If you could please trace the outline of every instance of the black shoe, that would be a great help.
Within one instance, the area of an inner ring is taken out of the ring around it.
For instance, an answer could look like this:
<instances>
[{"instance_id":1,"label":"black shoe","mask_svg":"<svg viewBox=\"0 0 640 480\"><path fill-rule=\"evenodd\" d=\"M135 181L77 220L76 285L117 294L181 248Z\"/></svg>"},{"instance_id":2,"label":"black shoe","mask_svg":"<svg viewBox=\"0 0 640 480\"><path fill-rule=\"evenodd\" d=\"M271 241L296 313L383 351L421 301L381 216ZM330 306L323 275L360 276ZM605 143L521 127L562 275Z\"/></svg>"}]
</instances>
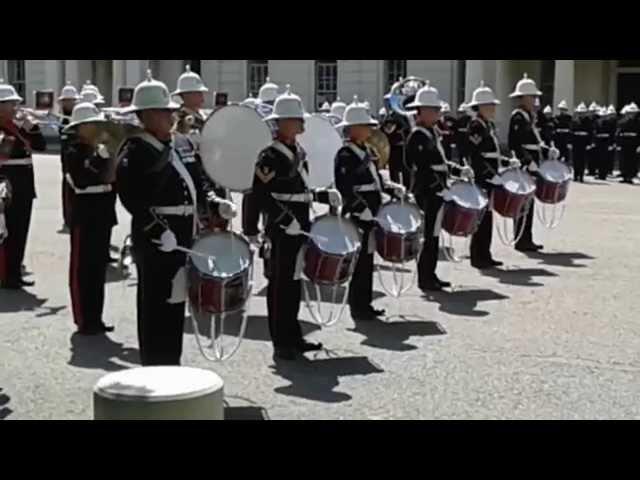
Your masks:
<instances>
[{"instance_id":1,"label":"black shoe","mask_svg":"<svg viewBox=\"0 0 640 480\"><path fill-rule=\"evenodd\" d=\"M294 348L286 347L275 347L273 357L275 359L291 361L296 359L298 352Z\"/></svg>"},{"instance_id":2,"label":"black shoe","mask_svg":"<svg viewBox=\"0 0 640 480\"><path fill-rule=\"evenodd\" d=\"M493 267L493 265L491 261L487 260L472 260L470 265L474 268L479 269L487 269Z\"/></svg>"},{"instance_id":3,"label":"black shoe","mask_svg":"<svg viewBox=\"0 0 640 480\"><path fill-rule=\"evenodd\" d=\"M386 314L386 310L384 309L376 309L371 306L369 306L368 309L367 309L370 314L376 317L384 316Z\"/></svg>"},{"instance_id":4,"label":"black shoe","mask_svg":"<svg viewBox=\"0 0 640 480\"><path fill-rule=\"evenodd\" d=\"M503 262L492 259L488 260L493 267L503 266L504 264Z\"/></svg>"},{"instance_id":5,"label":"black shoe","mask_svg":"<svg viewBox=\"0 0 640 480\"><path fill-rule=\"evenodd\" d=\"M297 350L302 353L306 352L315 351L319 351L323 349L323 344L321 343L314 343L308 342L303 340L297 347Z\"/></svg>"},{"instance_id":6,"label":"black shoe","mask_svg":"<svg viewBox=\"0 0 640 480\"><path fill-rule=\"evenodd\" d=\"M110 255L107 259L107 263L110 264L116 264L120 261L119 258L110 257Z\"/></svg>"},{"instance_id":7,"label":"black shoe","mask_svg":"<svg viewBox=\"0 0 640 480\"><path fill-rule=\"evenodd\" d=\"M21 280L20 278L19 283L23 286L31 287L35 285L35 283L34 281L30 281L22 279Z\"/></svg>"},{"instance_id":8,"label":"black shoe","mask_svg":"<svg viewBox=\"0 0 640 480\"><path fill-rule=\"evenodd\" d=\"M356 310L351 310L351 316L354 321L373 321L378 320L377 316L375 315L371 312L366 310L362 311Z\"/></svg>"},{"instance_id":9,"label":"black shoe","mask_svg":"<svg viewBox=\"0 0 640 480\"><path fill-rule=\"evenodd\" d=\"M450 282L442 280L438 278L436 280L440 285L440 286L444 288L448 288L452 286L452 285Z\"/></svg>"},{"instance_id":10,"label":"black shoe","mask_svg":"<svg viewBox=\"0 0 640 480\"><path fill-rule=\"evenodd\" d=\"M424 292L433 291L442 291L443 287L441 283L436 280L431 280L426 282L418 288Z\"/></svg>"},{"instance_id":11,"label":"black shoe","mask_svg":"<svg viewBox=\"0 0 640 480\"><path fill-rule=\"evenodd\" d=\"M82 335L97 335L114 331L116 327L106 325L103 323L96 326L92 326L78 329L78 333Z\"/></svg>"},{"instance_id":12,"label":"black shoe","mask_svg":"<svg viewBox=\"0 0 640 480\"><path fill-rule=\"evenodd\" d=\"M540 249L535 244L531 243L522 243L520 244L516 244L515 248L517 251L524 252L536 252Z\"/></svg>"}]
</instances>

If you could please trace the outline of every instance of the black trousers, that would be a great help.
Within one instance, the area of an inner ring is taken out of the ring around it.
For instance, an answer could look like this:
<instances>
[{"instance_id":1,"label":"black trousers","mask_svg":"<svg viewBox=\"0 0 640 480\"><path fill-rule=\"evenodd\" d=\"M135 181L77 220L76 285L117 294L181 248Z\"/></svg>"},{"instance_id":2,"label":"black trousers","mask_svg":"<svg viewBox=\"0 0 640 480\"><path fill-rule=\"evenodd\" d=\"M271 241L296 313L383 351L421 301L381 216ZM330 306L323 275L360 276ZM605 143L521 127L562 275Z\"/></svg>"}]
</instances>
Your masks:
<instances>
[{"instance_id":1,"label":"black trousers","mask_svg":"<svg viewBox=\"0 0 640 480\"><path fill-rule=\"evenodd\" d=\"M5 217L8 236L2 245L0 245L0 283L7 283L19 281L22 277L22 266L24 259L31 219L33 203L33 198L15 195L12 200L9 206L5 208Z\"/></svg>"},{"instance_id":2,"label":"black trousers","mask_svg":"<svg viewBox=\"0 0 640 480\"><path fill-rule=\"evenodd\" d=\"M570 162L570 151L568 147L568 143L565 141L560 141L556 140L555 144L558 149L560 153L560 159L565 159L562 161L566 162Z\"/></svg>"},{"instance_id":3,"label":"black trousers","mask_svg":"<svg viewBox=\"0 0 640 480\"><path fill-rule=\"evenodd\" d=\"M634 146L629 147L623 146L621 152L621 172L624 179L629 180L633 179L637 175L638 171L638 157L636 153L636 147Z\"/></svg>"},{"instance_id":4,"label":"black trousers","mask_svg":"<svg viewBox=\"0 0 640 480\"><path fill-rule=\"evenodd\" d=\"M595 149L597 161L596 164L597 177L601 180L606 180L607 175L610 170L610 153L608 144L597 144Z\"/></svg>"},{"instance_id":5,"label":"black trousers","mask_svg":"<svg viewBox=\"0 0 640 480\"><path fill-rule=\"evenodd\" d=\"M418 261L418 283L419 287L423 286L437 278L436 271L437 262L439 254L439 235L434 237L434 229L437 215L443 203L442 197L435 195L428 195L418 199L419 204L425 215L424 245Z\"/></svg>"},{"instance_id":6,"label":"black trousers","mask_svg":"<svg viewBox=\"0 0 640 480\"><path fill-rule=\"evenodd\" d=\"M534 212L535 200L531 199L528 208L528 212L526 216L520 216L514 220L514 229L516 234L520 232L520 228L522 228L522 224L524 221L524 229L521 237L516 245L524 245L531 244L533 241L532 229L533 229Z\"/></svg>"},{"instance_id":7,"label":"black trousers","mask_svg":"<svg viewBox=\"0 0 640 480\"><path fill-rule=\"evenodd\" d=\"M585 148L576 147L574 146L572 153L573 166L574 170L574 180L581 181L584 176L586 157L587 153Z\"/></svg>"},{"instance_id":8,"label":"black trousers","mask_svg":"<svg viewBox=\"0 0 640 480\"><path fill-rule=\"evenodd\" d=\"M373 285L374 257L374 253L368 253L369 247L369 239L372 226L361 226L362 238L362 246L353 275L350 281L348 302L352 311L359 312L367 311L370 307L373 299Z\"/></svg>"},{"instance_id":9,"label":"black trousers","mask_svg":"<svg viewBox=\"0 0 640 480\"><path fill-rule=\"evenodd\" d=\"M596 148L592 148L586 152L586 156L587 164L588 174L595 176L597 171L598 153Z\"/></svg>"},{"instance_id":10,"label":"black trousers","mask_svg":"<svg viewBox=\"0 0 640 480\"><path fill-rule=\"evenodd\" d=\"M180 365L183 343L183 333L185 314L185 302L175 303L167 302L171 298L174 278L180 269L186 266L186 255L179 252L164 253L150 245L140 249L134 244L134 253L138 275L137 302L137 320L139 347L142 366L165 365Z\"/></svg>"},{"instance_id":11,"label":"black trousers","mask_svg":"<svg viewBox=\"0 0 640 480\"><path fill-rule=\"evenodd\" d=\"M392 146L389 161L389 169L391 181L403 184L408 190L411 186L411 174L410 170L406 168L404 161L404 146Z\"/></svg>"},{"instance_id":12,"label":"black trousers","mask_svg":"<svg viewBox=\"0 0 640 480\"><path fill-rule=\"evenodd\" d=\"M277 348L291 348L299 344L303 339L302 332L298 317L300 307L302 282L294 279L296 264L299 253L305 242L306 237L301 235L293 236L278 232L269 237L271 244L270 252L265 260L265 272L268 278L267 295L268 323L273 346Z\"/></svg>"},{"instance_id":13,"label":"black trousers","mask_svg":"<svg viewBox=\"0 0 640 480\"><path fill-rule=\"evenodd\" d=\"M493 215L491 209L487 208L476 232L472 236L470 244L470 256L472 262L480 262L490 260L492 260L491 248L493 225Z\"/></svg>"},{"instance_id":14,"label":"black trousers","mask_svg":"<svg viewBox=\"0 0 640 480\"><path fill-rule=\"evenodd\" d=\"M71 223L71 205L73 192L72 192L70 187L63 175L61 192L62 194L62 202L63 222L65 226L69 227Z\"/></svg>"},{"instance_id":15,"label":"black trousers","mask_svg":"<svg viewBox=\"0 0 640 480\"><path fill-rule=\"evenodd\" d=\"M107 263L106 261L112 226L94 224L75 225L71 230L71 247L69 273L69 285L70 289L74 322L80 329L88 329L99 327L103 321L103 312Z\"/></svg>"}]
</instances>

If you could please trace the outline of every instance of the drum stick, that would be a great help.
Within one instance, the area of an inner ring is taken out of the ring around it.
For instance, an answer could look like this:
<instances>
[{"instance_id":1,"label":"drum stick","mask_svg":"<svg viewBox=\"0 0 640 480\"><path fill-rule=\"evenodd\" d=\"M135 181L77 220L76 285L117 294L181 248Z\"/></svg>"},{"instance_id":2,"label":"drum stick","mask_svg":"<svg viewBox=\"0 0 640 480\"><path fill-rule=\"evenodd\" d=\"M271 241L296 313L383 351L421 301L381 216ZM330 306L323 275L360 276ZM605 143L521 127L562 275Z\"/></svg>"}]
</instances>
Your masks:
<instances>
[{"instance_id":1,"label":"drum stick","mask_svg":"<svg viewBox=\"0 0 640 480\"><path fill-rule=\"evenodd\" d=\"M207 259L210 272L217 268L214 258L210 255L184 248L185 247L176 246L175 250L191 255L196 256Z\"/></svg>"}]
</instances>

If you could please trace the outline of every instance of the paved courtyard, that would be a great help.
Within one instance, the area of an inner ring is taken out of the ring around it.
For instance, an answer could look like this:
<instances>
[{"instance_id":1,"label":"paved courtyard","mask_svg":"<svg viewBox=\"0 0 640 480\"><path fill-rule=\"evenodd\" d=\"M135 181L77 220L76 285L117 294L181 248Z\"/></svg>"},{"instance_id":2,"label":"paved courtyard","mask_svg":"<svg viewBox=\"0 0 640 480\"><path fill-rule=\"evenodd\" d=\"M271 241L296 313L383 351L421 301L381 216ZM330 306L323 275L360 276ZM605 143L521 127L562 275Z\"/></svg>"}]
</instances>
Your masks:
<instances>
[{"instance_id":1,"label":"paved courtyard","mask_svg":"<svg viewBox=\"0 0 640 480\"><path fill-rule=\"evenodd\" d=\"M337 325L322 329L314 325L305 309L300 310L307 336L330 349L297 364L274 365L266 322L265 283L258 262L256 293L250 304L247 337L237 355L225 364L211 364L201 357L187 322L182 364L213 369L225 380L228 418L277 419L640 419L640 295L636 289L640 282L640 187L589 179L586 184L572 184L566 217L558 229L547 233L536 223L535 238L545 244L545 253L526 256L494 242L495 257L506 262L503 269L482 273L470 267L466 259L461 263L440 262L439 275L455 284L455 290L426 298L415 288L398 302L384 295L376 280L377 303L393 316L390 321L356 326L347 314ZM69 236L61 233L59 156L45 155L35 157L38 194L25 264L36 286L20 292L0 290L0 419L92 419L92 387L103 374L138 365L135 317L135 277L123 280L115 269L110 267L105 322L117 325L114 334L86 338L74 334L67 283ZM129 229L129 217L119 205L119 225L114 231L112 245L120 246Z\"/></svg>"}]
</instances>

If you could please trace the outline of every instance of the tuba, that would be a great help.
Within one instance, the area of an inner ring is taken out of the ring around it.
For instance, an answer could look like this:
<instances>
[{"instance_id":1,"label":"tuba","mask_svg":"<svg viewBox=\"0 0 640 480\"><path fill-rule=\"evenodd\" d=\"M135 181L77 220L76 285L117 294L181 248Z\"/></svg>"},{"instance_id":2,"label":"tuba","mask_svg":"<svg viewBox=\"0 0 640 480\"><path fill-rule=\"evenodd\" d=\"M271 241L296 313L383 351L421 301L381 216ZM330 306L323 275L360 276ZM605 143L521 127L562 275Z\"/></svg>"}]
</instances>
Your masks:
<instances>
[{"instance_id":1,"label":"tuba","mask_svg":"<svg viewBox=\"0 0 640 480\"><path fill-rule=\"evenodd\" d=\"M420 89L426 86L426 81L418 77L411 76L404 79L400 78L391 88L389 93L384 98L386 108L388 112L393 112L402 117L411 118L413 117L413 113L405 109L405 105L412 100Z\"/></svg>"}]
</instances>

